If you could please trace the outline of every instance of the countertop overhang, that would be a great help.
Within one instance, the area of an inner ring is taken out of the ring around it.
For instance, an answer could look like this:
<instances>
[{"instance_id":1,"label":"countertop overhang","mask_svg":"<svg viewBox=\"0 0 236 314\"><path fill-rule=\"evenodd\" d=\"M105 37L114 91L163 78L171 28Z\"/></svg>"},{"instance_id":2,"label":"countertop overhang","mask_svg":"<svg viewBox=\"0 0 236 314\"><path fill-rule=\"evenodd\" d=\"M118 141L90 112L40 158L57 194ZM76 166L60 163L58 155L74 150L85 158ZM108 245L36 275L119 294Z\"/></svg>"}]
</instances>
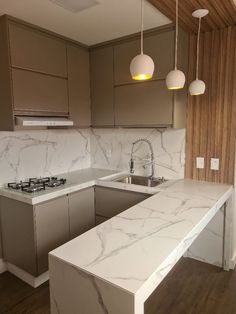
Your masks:
<instances>
[{"instance_id":1,"label":"countertop overhang","mask_svg":"<svg viewBox=\"0 0 236 314\"><path fill-rule=\"evenodd\" d=\"M106 282L135 296L143 303L165 277L215 215L231 196L234 188L229 185L220 184L189 180L179 180L167 186L156 194L69 242L50 253L50 258L56 258L74 267Z\"/></svg>"}]
</instances>

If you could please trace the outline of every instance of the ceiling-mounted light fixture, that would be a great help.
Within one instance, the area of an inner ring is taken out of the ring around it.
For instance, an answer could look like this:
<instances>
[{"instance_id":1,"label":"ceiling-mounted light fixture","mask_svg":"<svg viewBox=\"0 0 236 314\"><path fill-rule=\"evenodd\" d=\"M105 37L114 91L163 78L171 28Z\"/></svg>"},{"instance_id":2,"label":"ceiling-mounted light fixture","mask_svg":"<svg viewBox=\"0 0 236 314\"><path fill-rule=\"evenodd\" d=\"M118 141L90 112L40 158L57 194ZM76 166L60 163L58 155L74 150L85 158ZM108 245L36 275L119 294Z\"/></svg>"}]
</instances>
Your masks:
<instances>
[{"instance_id":1,"label":"ceiling-mounted light fixture","mask_svg":"<svg viewBox=\"0 0 236 314\"><path fill-rule=\"evenodd\" d=\"M151 57L143 53L143 34L144 26L143 28L144 21L143 23L144 17L144 0L141 0L141 53L134 58L133 59L130 65L130 71L133 79L136 80L147 80L152 78L154 71L155 66L153 61Z\"/></svg>"},{"instance_id":2,"label":"ceiling-mounted light fixture","mask_svg":"<svg viewBox=\"0 0 236 314\"><path fill-rule=\"evenodd\" d=\"M205 81L199 80L199 53L200 41L201 23L201 19L207 15L208 15L209 11L206 9L197 9L199 10L194 11L192 15L194 17L199 19L198 35L197 40L197 52L196 71L196 80L195 80L190 84L189 89L190 95L194 96L201 95L205 93L206 86L204 82Z\"/></svg>"},{"instance_id":3,"label":"ceiling-mounted light fixture","mask_svg":"<svg viewBox=\"0 0 236 314\"><path fill-rule=\"evenodd\" d=\"M173 90L181 89L184 87L185 83L185 74L177 68L178 64L178 34L179 30L178 23L178 0L176 0L176 23L175 42L175 68L167 75L166 80L166 84L168 89Z\"/></svg>"}]
</instances>

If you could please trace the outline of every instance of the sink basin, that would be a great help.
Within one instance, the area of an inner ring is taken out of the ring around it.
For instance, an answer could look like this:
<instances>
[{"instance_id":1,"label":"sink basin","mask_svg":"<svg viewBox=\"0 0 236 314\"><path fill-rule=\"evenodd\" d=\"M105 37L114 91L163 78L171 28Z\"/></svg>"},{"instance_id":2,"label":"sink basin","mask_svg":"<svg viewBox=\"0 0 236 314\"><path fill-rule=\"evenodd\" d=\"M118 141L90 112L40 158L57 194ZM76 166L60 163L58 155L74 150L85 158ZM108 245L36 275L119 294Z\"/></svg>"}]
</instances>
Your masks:
<instances>
[{"instance_id":1,"label":"sink basin","mask_svg":"<svg viewBox=\"0 0 236 314\"><path fill-rule=\"evenodd\" d=\"M120 182L128 184L132 184L144 186L151 187L155 187L165 182L166 180L163 178L154 178L150 179L149 177L138 176L132 175L127 175L127 176L117 179L116 182Z\"/></svg>"}]
</instances>

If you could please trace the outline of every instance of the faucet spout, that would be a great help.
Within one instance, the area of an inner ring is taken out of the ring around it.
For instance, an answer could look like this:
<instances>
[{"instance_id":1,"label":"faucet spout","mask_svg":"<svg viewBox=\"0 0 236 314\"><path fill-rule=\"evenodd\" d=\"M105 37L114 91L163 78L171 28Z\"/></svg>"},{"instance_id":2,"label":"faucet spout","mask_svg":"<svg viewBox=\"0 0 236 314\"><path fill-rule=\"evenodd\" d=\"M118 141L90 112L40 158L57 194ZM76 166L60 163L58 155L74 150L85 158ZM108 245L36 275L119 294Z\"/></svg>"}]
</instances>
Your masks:
<instances>
[{"instance_id":1,"label":"faucet spout","mask_svg":"<svg viewBox=\"0 0 236 314\"><path fill-rule=\"evenodd\" d=\"M130 173L134 173L134 161L133 154L135 145L141 142L144 142L148 144L150 152L151 162L150 161L151 169L151 173L150 178L153 178L154 176L155 171L154 164L154 152L152 144L149 140L145 139L139 139L132 143L131 157L130 162Z\"/></svg>"}]
</instances>

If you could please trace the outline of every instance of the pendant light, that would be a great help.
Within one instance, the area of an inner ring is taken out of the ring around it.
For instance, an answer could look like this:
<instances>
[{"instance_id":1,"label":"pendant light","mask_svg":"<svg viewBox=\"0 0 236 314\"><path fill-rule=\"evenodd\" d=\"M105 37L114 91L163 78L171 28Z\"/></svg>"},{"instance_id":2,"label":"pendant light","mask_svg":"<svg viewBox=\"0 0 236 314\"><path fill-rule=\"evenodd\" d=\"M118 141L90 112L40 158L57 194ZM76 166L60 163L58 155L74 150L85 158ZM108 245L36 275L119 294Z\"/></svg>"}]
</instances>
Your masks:
<instances>
[{"instance_id":1,"label":"pendant light","mask_svg":"<svg viewBox=\"0 0 236 314\"><path fill-rule=\"evenodd\" d=\"M166 84L168 89L172 90L176 90L181 89L184 87L185 83L185 74L177 68L178 62L178 34L179 30L178 21L178 0L176 0L176 20L175 45L175 69L168 74L166 78Z\"/></svg>"},{"instance_id":2,"label":"pendant light","mask_svg":"<svg viewBox=\"0 0 236 314\"><path fill-rule=\"evenodd\" d=\"M206 16L209 12L208 10L204 9L200 9L193 12L192 16L199 19L198 33L197 42L197 52L196 71L196 80L195 80L190 84L189 89L190 95L194 96L201 95L205 93L206 86L204 82L205 81L199 80L199 53L200 41L201 23L201 19Z\"/></svg>"},{"instance_id":3,"label":"pendant light","mask_svg":"<svg viewBox=\"0 0 236 314\"><path fill-rule=\"evenodd\" d=\"M150 57L143 52L143 32L144 26L143 28L144 12L144 0L141 0L141 53L135 57L132 61L130 65L130 71L133 79L136 80L147 80L152 78L154 71L154 67L155 69L154 63L151 57Z\"/></svg>"}]
</instances>

